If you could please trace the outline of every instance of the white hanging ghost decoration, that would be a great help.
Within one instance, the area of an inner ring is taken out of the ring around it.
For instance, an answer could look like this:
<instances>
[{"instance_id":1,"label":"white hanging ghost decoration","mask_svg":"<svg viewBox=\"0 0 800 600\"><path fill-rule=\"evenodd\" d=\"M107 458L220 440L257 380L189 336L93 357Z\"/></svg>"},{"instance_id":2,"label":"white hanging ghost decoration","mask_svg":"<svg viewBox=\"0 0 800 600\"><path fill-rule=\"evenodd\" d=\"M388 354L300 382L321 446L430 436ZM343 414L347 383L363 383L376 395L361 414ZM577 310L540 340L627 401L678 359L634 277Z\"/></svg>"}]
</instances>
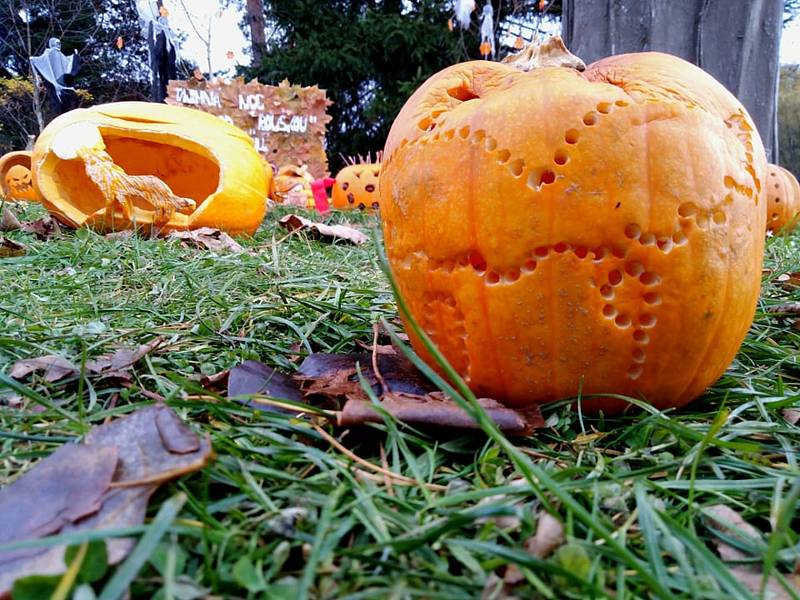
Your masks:
<instances>
[{"instance_id":1,"label":"white hanging ghost decoration","mask_svg":"<svg viewBox=\"0 0 800 600\"><path fill-rule=\"evenodd\" d=\"M494 27L493 20L493 7L490 0L484 5L481 20L481 44L488 43L489 45L492 57L494 57L495 53Z\"/></svg>"},{"instance_id":2,"label":"white hanging ghost decoration","mask_svg":"<svg viewBox=\"0 0 800 600\"><path fill-rule=\"evenodd\" d=\"M457 22L462 29L468 29L470 24L471 14L476 8L475 0L455 0L455 13Z\"/></svg>"}]
</instances>

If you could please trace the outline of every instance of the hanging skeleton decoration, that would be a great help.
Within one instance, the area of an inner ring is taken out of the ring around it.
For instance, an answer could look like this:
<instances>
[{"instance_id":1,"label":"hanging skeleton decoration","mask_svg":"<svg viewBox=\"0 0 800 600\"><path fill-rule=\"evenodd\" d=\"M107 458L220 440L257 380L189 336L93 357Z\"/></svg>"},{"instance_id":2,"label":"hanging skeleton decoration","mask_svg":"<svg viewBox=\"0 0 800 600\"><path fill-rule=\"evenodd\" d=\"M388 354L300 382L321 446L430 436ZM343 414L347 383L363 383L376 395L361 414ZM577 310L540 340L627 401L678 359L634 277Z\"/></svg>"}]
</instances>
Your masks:
<instances>
[{"instance_id":1,"label":"hanging skeleton decoration","mask_svg":"<svg viewBox=\"0 0 800 600\"><path fill-rule=\"evenodd\" d=\"M475 0L455 0L455 14L456 20L460 27L460 28L465 30L469 28L471 17L471 13L475 11L476 5Z\"/></svg>"},{"instance_id":2,"label":"hanging skeleton decoration","mask_svg":"<svg viewBox=\"0 0 800 600\"><path fill-rule=\"evenodd\" d=\"M52 118L77 107L77 94L72 86L72 82L80 67L80 63L76 50L69 58L62 53L60 40L56 38L51 38L46 49L42 55L29 58L35 70L44 81L46 87Z\"/></svg>"},{"instance_id":3,"label":"hanging skeleton decoration","mask_svg":"<svg viewBox=\"0 0 800 600\"><path fill-rule=\"evenodd\" d=\"M151 102L163 102L167 96L167 86L169 81L177 78L177 39L168 22L168 13L160 0L155 4L149 0L137 0L137 9L142 27L142 33L148 43L151 74Z\"/></svg>"},{"instance_id":4,"label":"hanging skeleton decoration","mask_svg":"<svg viewBox=\"0 0 800 600\"><path fill-rule=\"evenodd\" d=\"M483 8L481 20L481 44L480 48L481 54L484 58L488 58L490 54L493 58L495 54L494 25L493 20L494 11L490 0Z\"/></svg>"}]
</instances>

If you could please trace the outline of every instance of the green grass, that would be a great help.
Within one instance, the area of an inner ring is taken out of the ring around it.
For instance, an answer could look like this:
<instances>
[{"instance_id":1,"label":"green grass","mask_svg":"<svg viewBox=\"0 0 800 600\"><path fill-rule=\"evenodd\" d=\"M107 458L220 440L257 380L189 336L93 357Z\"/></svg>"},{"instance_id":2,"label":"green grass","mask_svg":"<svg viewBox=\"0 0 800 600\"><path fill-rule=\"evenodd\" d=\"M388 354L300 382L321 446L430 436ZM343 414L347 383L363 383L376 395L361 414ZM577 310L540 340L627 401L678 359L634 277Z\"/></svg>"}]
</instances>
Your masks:
<instances>
[{"instance_id":1,"label":"green grass","mask_svg":"<svg viewBox=\"0 0 800 600\"><path fill-rule=\"evenodd\" d=\"M251 358L291 371L298 353L351 351L372 340L372 323L382 318L396 323L397 309L374 248L324 244L297 235L287 238L271 217L255 238L245 243L253 254L218 256L171 242L134 237L110 240L89 231L68 232L60 239L40 243L19 231L8 236L30 245L28 256L0 261L0 371L16 360L57 352L78 363L122 344L143 343L162 335L170 347L138 364L131 389L88 381L28 382L23 408L0 407L0 486L10 481L38 459L112 415L121 415L151 402L141 390L158 393L199 431L211 434L218 459L205 470L162 488L148 512L164 537L144 534L135 565L146 555L131 587L133 597L191 598L193 592L227 598L478 598L491 574L514 562L525 578L513 592L519 598L747 598L748 593L717 556L705 508L726 503L762 532L761 539L737 543L753 554L745 563L785 577L798 561L798 499L800 428L783 420L782 409L800 405L798 351L800 331L766 309L800 297L776 282L781 273L800 271L796 238L771 238L768 243L765 283L754 325L733 365L702 399L678 412L641 411L616 419L582 416L563 403L544 408L548 427L530 438L508 441L497 434L438 434L390 422L341 438L352 453L388 469L419 482L410 486L367 478L347 455L333 448L308 422L251 410L208 395L197 380ZM544 561L528 555L523 548L543 510L552 510L564 523L569 544ZM158 510L182 492L187 500L169 527ZM54 406L40 411L34 397ZM355 218L368 229L369 218Z\"/></svg>"}]
</instances>

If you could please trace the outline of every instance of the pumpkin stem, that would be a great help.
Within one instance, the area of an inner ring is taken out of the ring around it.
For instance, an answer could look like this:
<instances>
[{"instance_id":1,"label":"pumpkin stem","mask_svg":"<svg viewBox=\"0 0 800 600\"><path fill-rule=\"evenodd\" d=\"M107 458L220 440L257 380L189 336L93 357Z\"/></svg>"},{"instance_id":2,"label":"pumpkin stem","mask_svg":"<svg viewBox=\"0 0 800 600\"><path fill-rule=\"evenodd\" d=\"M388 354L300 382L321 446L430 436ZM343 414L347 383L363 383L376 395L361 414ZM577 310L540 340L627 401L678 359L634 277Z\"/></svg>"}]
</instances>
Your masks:
<instances>
[{"instance_id":1,"label":"pumpkin stem","mask_svg":"<svg viewBox=\"0 0 800 600\"><path fill-rule=\"evenodd\" d=\"M560 36L554 36L542 43L533 42L516 54L508 56L501 61L523 72L527 72L546 67L553 67L572 68L578 71L583 71L587 68L583 61L568 50Z\"/></svg>"}]
</instances>

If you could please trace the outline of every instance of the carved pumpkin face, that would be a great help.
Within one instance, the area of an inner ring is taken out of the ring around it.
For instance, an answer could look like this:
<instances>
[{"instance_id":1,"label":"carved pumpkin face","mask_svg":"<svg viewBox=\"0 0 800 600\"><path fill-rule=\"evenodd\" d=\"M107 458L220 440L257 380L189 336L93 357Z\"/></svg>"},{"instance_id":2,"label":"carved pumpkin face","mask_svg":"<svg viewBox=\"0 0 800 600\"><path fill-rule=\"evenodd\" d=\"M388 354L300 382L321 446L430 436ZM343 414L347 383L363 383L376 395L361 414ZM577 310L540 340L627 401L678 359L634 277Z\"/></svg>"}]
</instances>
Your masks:
<instances>
[{"instance_id":1,"label":"carved pumpkin face","mask_svg":"<svg viewBox=\"0 0 800 600\"><path fill-rule=\"evenodd\" d=\"M256 151L251 140L244 132L216 117L191 109L152 103L124 102L71 111L52 121L37 140L32 161L34 174L45 205L59 220L73 227L89 225L105 230L121 230L135 225L146 227L155 226L162 230L213 227L232 233L254 233L263 219L272 174Z\"/></svg>"},{"instance_id":2,"label":"carved pumpkin face","mask_svg":"<svg viewBox=\"0 0 800 600\"><path fill-rule=\"evenodd\" d=\"M800 217L800 185L792 173L781 166L770 164L768 169L767 192L768 199L767 212L767 229L771 231L789 233L795 228Z\"/></svg>"},{"instance_id":3,"label":"carved pumpkin face","mask_svg":"<svg viewBox=\"0 0 800 600\"><path fill-rule=\"evenodd\" d=\"M368 209L378 209L380 204L378 189L378 185L381 167L381 163L364 163L347 166L338 173L333 187L332 198L333 207L340 210L355 209L363 210Z\"/></svg>"},{"instance_id":4,"label":"carved pumpkin face","mask_svg":"<svg viewBox=\"0 0 800 600\"><path fill-rule=\"evenodd\" d=\"M759 292L766 211L766 158L758 133L742 105L707 73L676 57L651 52L610 57L581 70L556 64L527 71L512 64L478 61L452 66L429 79L407 102L392 127L386 145L380 182L383 229L390 266L412 315L478 395L521 406L583 395L582 409L620 412L627 403L602 394L619 394L644 399L660 408L681 406L701 394L730 364L752 321ZM416 350L432 363L420 341L409 332Z\"/></svg>"},{"instance_id":5,"label":"carved pumpkin face","mask_svg":"<svg viewBox=\"0 0 800 600\"><path fill-rule=\"evenodd\" d=\"M3 195L6 199L14 201L38 201L39 197L35 189L30 167L31 163L31 152L12 152L0 158L0 179Z\"/></svg>"}]
</instances>

